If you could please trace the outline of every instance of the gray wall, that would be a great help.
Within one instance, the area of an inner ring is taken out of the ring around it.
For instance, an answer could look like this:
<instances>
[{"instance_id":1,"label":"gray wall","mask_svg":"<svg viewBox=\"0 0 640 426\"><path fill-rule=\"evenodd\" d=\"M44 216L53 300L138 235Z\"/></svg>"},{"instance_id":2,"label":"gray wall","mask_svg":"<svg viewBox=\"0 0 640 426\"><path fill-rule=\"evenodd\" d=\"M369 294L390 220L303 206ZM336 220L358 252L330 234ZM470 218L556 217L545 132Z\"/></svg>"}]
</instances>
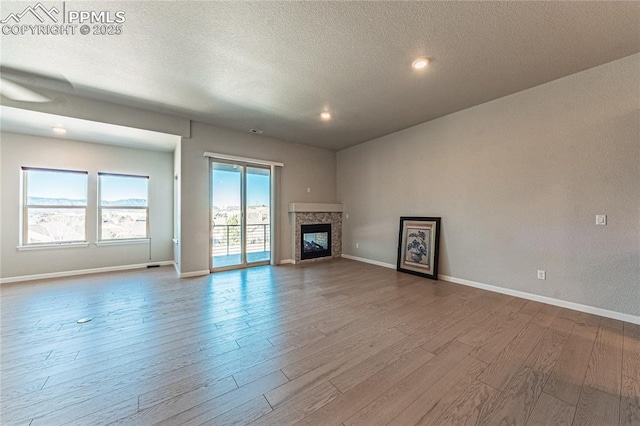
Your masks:
<instances>
[{"instance_id":1,"label":"gray wall","mask_svg":"<svg viewBox=\"0 0 640 426\"><path fill-rule=\"evenodd\" d=\"M602 308L633 315L640 315L640 54L628 57L374 140L338 153L338 198L349 215L343 226L343 253L390 264L396 263L399 216L442 216L440 274ZM595 214L608 214L608 226L595 226ZM546 269L547 281L536 280L536 269Z\"/></svg>"},{"instance_id":2,"label":"gray wall","mask_svg":"<svg viewBox=\"0 0 640 426\"><path fill-rule=\"evenodd\" d=\"M291 244L288 205L292 202L305 202L334 203L336 199L336 152L282 141L248 133L242 133L192 121L191 139L183 138L181 145L181 263L180 272L185 273L209 270L209 159L202 156L206 151L230 155L281 162L285 164L279 174L280 189L278 222L280 231L280 251L279 260L291 258ZM307 187L311 188L311 193L307 192Z\"/></svg>"},{"instance_id":3,"label":"gray wall","mask_svg":"<svg viewBox=\"0 0 640 426\"><path fill-rule=\"evenodd\" d=\"M173 206L173 153L142 150L3 132L1 136L1 190L0 223L1 250L0 277L5 278L38 274L127 265L172 260ZM89 171L89 186L87 239L91 244L85 248L61 248L24 251L18 251L20 231L20 175L22 166L82 170ZM104 246L95 246L97 230L96 217L97 203L96 199L97 175L99 171L106 172L150 175L149 188L150 228L151 235L151 261L149 257L149 244Z\"/></svg>"}]
</instances>

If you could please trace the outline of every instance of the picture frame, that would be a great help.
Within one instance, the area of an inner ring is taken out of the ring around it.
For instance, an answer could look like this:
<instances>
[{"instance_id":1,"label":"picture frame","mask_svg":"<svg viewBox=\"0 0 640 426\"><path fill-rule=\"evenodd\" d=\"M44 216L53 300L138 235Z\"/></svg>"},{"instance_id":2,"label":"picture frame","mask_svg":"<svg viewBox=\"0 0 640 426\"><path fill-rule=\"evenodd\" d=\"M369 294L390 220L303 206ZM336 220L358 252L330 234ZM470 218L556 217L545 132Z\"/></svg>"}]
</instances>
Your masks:
<instances>
[{"instance_id":1,"label":"picture frame","mask_svg":"<svg viewBox=\"0 0 640 426\"><path fill-rule=\"evenodd\" d=\"M439 238L441 223L441 217L405 217L400 218L397 265L397 271L416 275L435 280L438 278Z\"/></svg>"}]
</instances>

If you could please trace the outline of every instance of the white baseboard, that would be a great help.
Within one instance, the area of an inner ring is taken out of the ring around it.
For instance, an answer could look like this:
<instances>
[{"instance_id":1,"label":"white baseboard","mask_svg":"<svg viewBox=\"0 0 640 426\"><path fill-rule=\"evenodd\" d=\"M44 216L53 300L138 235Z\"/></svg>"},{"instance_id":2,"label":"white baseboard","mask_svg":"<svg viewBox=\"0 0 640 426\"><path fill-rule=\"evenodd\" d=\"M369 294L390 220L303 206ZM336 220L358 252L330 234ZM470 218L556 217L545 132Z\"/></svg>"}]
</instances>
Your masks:
<instances>
[{"instance_id":1,"label":"white baseboard","mask_svg":"<svg viewBox=\"0 0 640 426\"><path fill-rule=\"evenodd\" d=\"M295 261L292 259L282 259L279 264L295 264Z\"/></svg>"},{"instance_id":2,"label":"white baseboard","mask_svg":"<svg viewBox=\"0 0 640 426\"><path fill-rule=\"evenodd\" d=\"M342 254L341 257L348 259L357 261L383 267L392 269L396 270L396 265L388 263L377 261L359 257L349 255L345 254Z\"/></svg>"},{"instance_id":3,"label":"white baseboard","mask_svg":"<svg viewBox=\"0 0 640 426\"><path fill-rule=\"evenodd\" d=\"M472 287L535 301L560 307L623 321L640 325L640 317L600 308L562 300L540 295L520 291L458 278L442 275L438 275L438 279Z\"/></svg>"},{"instance_id":4,"label":"white baseboard","mask_svg":"<svg viewBox=\"0 0 640 426\"><path fill-rule=\"evenodd\" d=\"M209 275L211 272L208 270L200 270L202 271L197 271L182 273L178 273L179 278L185 278L201 276Z\"/></svg>"},{"instance_id":5,"label":"white baseboard","mask_svg":"<svg viewBox=\"0 0 640 426\"><path fill-rule=\"evenodd\" d=\"M578 311L601 316L640 325L640 316L632 315L586 305L520 291L458 278L442 275L438 275L438 279L472 287L535 301L565 308ZM348 255L342 254L342 257L353 260L393 269L396 269L396 265Z\"/></svg>"},{"instance_id":6,"label":"white baseboard","mask_svg":"<svg viewBox=\"0 0 640 426\"><path fill-rule=\"evenodd\" d=\"M0 278L0 284L35 280L55 278L91 274L137 269L146 268L147 266L156 265L165 266L174 264L174 261L163 261L159 262L152 262L140 264L136 264L115 266L68 271L49 273L37 274L22 276L4 278Z\"/></svg>"}]
</instances>

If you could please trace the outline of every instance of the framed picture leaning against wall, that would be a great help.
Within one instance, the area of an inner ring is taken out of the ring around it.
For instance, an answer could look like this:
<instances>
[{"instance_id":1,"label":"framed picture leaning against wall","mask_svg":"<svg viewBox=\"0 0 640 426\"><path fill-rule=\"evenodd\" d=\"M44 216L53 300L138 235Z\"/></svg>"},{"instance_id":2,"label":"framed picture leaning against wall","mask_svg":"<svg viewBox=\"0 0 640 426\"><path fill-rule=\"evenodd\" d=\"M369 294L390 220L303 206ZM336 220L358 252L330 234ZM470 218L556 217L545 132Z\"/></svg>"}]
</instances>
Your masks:
<instances>
[{"instance_id":1,"label":"framed picture leaning against wall","mask_svg":"<svg viewBox=\"0 0 640 426\"><path fill-rule=\"evenodd\" d=\"M398 271L417 275L432 279L437 280L439 235L441 221L441 217L401 217L399 233L397 267Z\"/></svg>"}]
</instances>

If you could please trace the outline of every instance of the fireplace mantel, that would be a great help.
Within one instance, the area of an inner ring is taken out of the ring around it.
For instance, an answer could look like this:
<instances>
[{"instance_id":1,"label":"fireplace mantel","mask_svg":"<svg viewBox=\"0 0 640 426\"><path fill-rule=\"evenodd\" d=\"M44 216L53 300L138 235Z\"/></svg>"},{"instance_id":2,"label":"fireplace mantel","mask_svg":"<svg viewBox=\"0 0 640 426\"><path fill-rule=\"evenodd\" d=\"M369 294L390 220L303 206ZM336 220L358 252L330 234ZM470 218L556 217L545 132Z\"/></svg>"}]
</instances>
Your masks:
<instances>
[{"instance_id":1,"label":"fireplace mantel","mask_svg":"<svg viewBox=\"0 0 640 426\"><path fill-rule=\"evenodd\" d=\"M315 203L294 203L289 203L289 212L292 213L320 212L343 212L343 204Z\"/></svg>"}]
</instances>

